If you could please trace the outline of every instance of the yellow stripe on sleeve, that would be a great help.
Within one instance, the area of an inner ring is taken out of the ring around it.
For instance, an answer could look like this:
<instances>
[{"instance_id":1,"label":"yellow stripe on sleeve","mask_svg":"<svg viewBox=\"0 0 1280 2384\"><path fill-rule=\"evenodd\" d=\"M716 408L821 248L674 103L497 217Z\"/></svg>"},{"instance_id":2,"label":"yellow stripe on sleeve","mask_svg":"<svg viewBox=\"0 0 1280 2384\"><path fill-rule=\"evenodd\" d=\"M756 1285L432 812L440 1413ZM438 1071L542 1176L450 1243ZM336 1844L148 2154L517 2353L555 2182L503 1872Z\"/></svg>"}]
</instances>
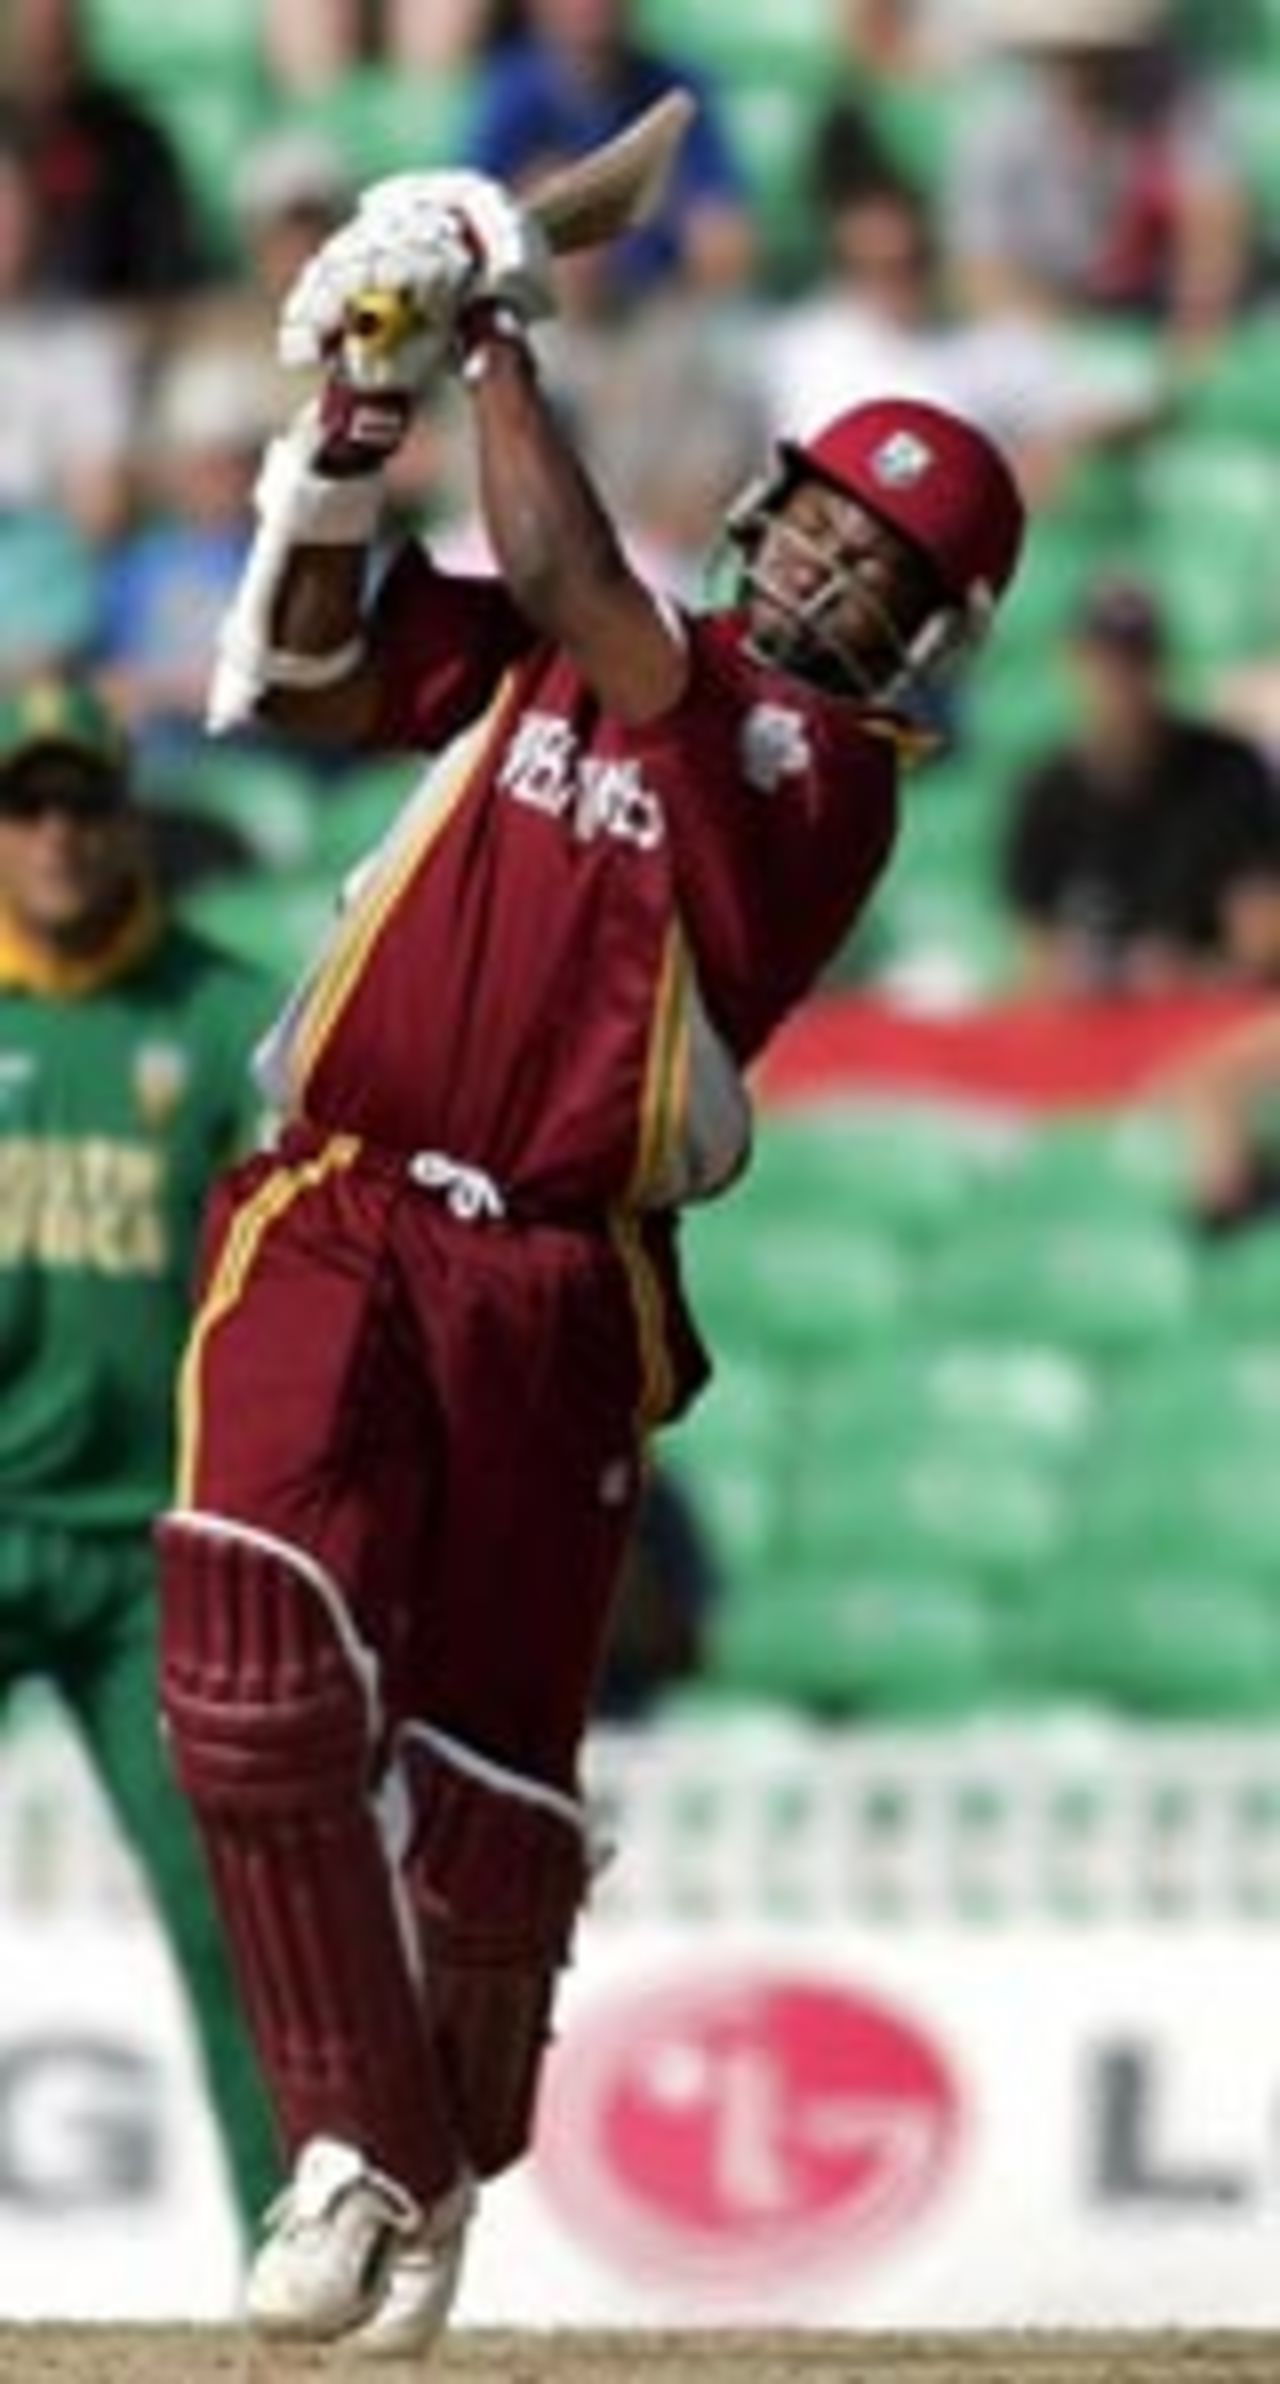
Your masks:
<instances>
[{"instance_id":1,"label":"yellow stripe on sleeve","mask_svg":"<svg viewBox=\"0 0 1280 2384\"><path fill-rule=\"evenodd\" d=\"M689 961L682 932L677 925L668 932L664 949L645 1071L636 1161L626 1197L633 1205L642 1206L655 1197L660 1198L669 1181L674 1149L687 1112L689 1065L688 1003Z\"/></svg>"}]
</instances>

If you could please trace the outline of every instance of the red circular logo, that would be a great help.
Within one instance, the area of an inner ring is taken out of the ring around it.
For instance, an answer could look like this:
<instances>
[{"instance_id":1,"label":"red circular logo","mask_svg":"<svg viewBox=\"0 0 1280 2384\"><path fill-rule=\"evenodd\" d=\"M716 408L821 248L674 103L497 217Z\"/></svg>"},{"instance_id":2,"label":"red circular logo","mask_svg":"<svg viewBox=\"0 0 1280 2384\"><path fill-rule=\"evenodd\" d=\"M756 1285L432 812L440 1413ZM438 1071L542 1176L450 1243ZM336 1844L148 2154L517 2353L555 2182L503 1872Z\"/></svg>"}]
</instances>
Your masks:
<instances>
[{"instance_id":1,"label":"red circular logo","mask_svg":"<svg viewBox=\"0 0 1280 2384\"><path fill-rule=\"evenodd\" d=\"M843 1984L772 1974L711 1977L617 1993L569 2023L545 2073L535 2151L541 2182L574 2231L634 2274L642 2267L766 2291L805 2267L848 2258L903 2226L934 2191L954 2147L959 2121L958 2091L939 2054L913 2023Z\"/></svg>"}]
</instances>

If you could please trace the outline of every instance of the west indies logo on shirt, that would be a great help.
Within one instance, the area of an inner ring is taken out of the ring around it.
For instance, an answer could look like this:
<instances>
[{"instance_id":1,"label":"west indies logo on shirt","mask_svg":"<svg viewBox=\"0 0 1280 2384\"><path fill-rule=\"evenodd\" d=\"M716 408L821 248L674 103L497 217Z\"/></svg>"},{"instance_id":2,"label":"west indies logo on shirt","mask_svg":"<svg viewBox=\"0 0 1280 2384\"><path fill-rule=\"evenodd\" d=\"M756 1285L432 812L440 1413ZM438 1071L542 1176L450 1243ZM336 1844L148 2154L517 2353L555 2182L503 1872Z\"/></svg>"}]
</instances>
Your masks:
<instances>
[{"instance_id":1,"label":"west indies logo on shirt","mask_svg":"<svg viewBox=\"0 0 1280 2384\"><path fill-rule=\"evenodd\" d=\"M943 2184L962 2122L957 2084L941 2052L911 2019L844 1982L749 1968L622 1990L569 2024L548 2065L534 2150L540 2184L575 2234L632 2278L646 2273L757 2301L787 2287L798 2270L840 2269L907 2229Z\"/></svg>"},{"instance_id":2,"label":"west indies logo on shirt","mask_svg":"<svg viewBox=\"0 0 1280 2384\"><path fill-rule=\"evenodd\" d=\"M753 705L743 720L740 736L741 763L747 783L758 792L770 795L786 777L804 773L811 766L812 754L806 722L798 710L776 702L764 701Z\"/></svg>"}]
</instances>

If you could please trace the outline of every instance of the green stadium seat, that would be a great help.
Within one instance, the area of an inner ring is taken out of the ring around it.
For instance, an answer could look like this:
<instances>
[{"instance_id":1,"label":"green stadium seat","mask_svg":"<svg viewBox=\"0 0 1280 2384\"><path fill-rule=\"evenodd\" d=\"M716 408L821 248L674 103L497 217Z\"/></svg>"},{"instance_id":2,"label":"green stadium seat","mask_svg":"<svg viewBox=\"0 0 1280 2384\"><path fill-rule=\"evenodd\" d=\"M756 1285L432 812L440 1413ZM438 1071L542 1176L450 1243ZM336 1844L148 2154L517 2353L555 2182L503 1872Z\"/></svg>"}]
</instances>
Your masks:
<instances>
[{"instance_id":1,"label":"green stadium seat","mask_svg":"<svg viewBox=\"0 0 1280 2384\"><path fill-rule=\"evenodd\" d=\"M1242 321L1195 366L1186 372L1180 392L1179 411L1183 426L1197 433L1271 444L1280 436L1280 318L1269 312ZM1270 88L1272 170L1280 177L1280 166L1275 162L1280 150L1280 93ZM1280 200L1280 178L1275 195Z\"/></svg>"},{"instance_id":2,"label":"green stadium seat","mask_svg":"<svg viewBox=\"0 0 1280 2384\"><path fill-rule=\"evenodd\" d=\"M1258 1451L1280 1448L1280 1349L1268 1327L1257 1345L1206 1334L1198 1317L1196 1332L1182 1348L1165 1351L1153 1363L1141 1362L1122 1369L1109 1380L1102 1408L1101 1432L1109 1450L1167 1452L1172 1449L1213 1447Z\"/></svg>"},{"instance_id":3,"label":"green stadium seat","mask_svg":"<svg viewBox=\"0 0 1280 2384\"><path fill-rule=\"evenodd\" d=\"M779 77L771 67L749 74L739 66L732 78L721 81L717 95L724 126L745 177L757 225L766 278L785 285L805 278L819 260L823 231L808 193L808 168L820 97L808 82Z\"/></svg>"},{"instance_id":4,"label":"green stadium seat","mask_svg":"<svg viewBox=\"0 0 1280 2384\"><path fill-rule=\"evenodd\" d=\"M1280 1232L1264 1225L1205 1248L1199 1267L1199 1311L1206 1334L1225 1340L1268 1347L1274 1345L1280 1308Z\"/></svg>"},{"instance_id":5,"label":"green stadium seat","mask_svg":"<svg viewBox=\"0 0 1280 2384\"><path fill-rule=\"evenodd\" d=\"M989 773L1000 807L1014 773L1048 752L1069 733L1076 721L1076 706L1056 642L1065 629L1069 608L1064 604L1063 617L1037 633L1028 647L1012 642L1006 650L997 631L987 669L978 672L964 693L965 729L974 750Z\"/></svg>"},{"instance_id":6,"label":"green stadium seat","mask_svg":"<svg viewBox=\"0 0 1280 2384\"><path fill-rule=\"evenodd\" d=\"M1258 61L1222 77L1221 88L1232 133L1238 168L1256 210L1264 234L1273 233L1280 204L1280 80L1280 21L1272 14L1270 71L1259 71ZM1232 10L1210 12L1225 17L1234 14L1238 0Z\"/></svg>"},{"instance_id":7,"label":"green stadium seat","mask_svg":"<svg viewBox=\"0 0 1280 2384\"><path fill-rule=\"evenodd\" d=\"M637 33L644 41L704 71L716 86L747 63L753 71L803 78L830 88L840 62L839 0L739 0L732 10L716 6L690 7L687 0L640 0L635 13Z\"/></svg>"},{"instance_id":8,"label":"green stadium seat","mask_svg":"<svg viewBox=\"0 0 1280 2384\"><path fill-rule=\"evenodd\" d=\"M884 947L877 968L881 983L900 998L934 1007L958 1005L995 994L1010 978L1013 949L1008 921L989 889L951 880L941 872L923 879L904 867L878 899L876 914L882 925Z\"/></svg>"},{"instance_id":9,"label":"green stadium seat","mask_svg":"<svg viewBox=\"0 0 1280 2384\"><path fill-rule=\"evenodd\" d=\"M909 1319L910 1273L899 1244L889 1234L814 1218L804 1227L766 1230L743 1198L686 1236L695 1303L706 1316L713 1346L749 1350L792 1364L846 1355L900 1333Z\"/></svg>"},{"instance_id":10,"label":"green stadium seat","mask_svg":"<svg viewBox=\"0 0 1280 2384\"><path fill-rule=\"evenodd\" d=\"M1069 1469L1088 1447L1101 1401L1097 1375L1077 1354L1049 1344L990 1341L978 1338L929 1340L908 1351L874 1358L860 1366L839 1365L809 1371L797 1387L799 1444L817 1465L856 1465L862 1452L966 1449L987 1460Z\"/></svg>"},{"instance_id":11,"label":"green stadium seat","mask_svg":"<svg viewBox=\"0 0 1280 2384\"><path fill-rule=\"evenodd\" d=\"M312 772L284 752L256 751L231 745L208 747L202 759L182 777L183 807L234 827L267 870L286 873L307 867L315 855L320 795Z\"/></svg>"},{"instance_id":12,"label":"green stadium seat","mask_svg":"<svg viewBox=\"0 0 1280 2384\"><path fill-rule=\"evenodd\" d=\"M691 1466L696 1472L710 1472L724 1464L745 1462L770 1467L783 1450L793 1446L802 1393L800 1383L787 1368L735 1351L717 1359L711 1383L664 1445L675 1462Z\"/></svg>"},{"instance_id":13,"label":"green stadium seat","mask_svg":"<svg viewBox=\"0 0 1280 2384\"><path fill-rule=\"evenodd\" d=\"M1271 1442L1226 1435L1144 1443L1133 1430L1101 1438L1089 1475L1088 1491L1078 1508L1071 1543L1095 1561L1122 1572L1158 1554L1166 1563L1193 1560L1207 1567L1220 1563L1265 1580L1273 1576L1280 1593L1280 1476Z\"/></svg>"},{"instance_id":14,"label":"green stadium seat","mask_svg":"<svg viewBox=\"0 0 1280 2384\"><path fill-rule=\"evenodd\" d=\"M1280 1619L1274 1602L1251 1576L1232 1573L1228 1564L1174 1558L1110 1571L1098 1567L1086 1573L1061 1572L1049 1583L1042 1610L1054 1676L1063 1694L1143 1718L1202 1722L1273 1721L1280 1710Z\"/></svg>"},{"instance_id":15,"label":"green stadium seat","mask_svg":"<svg viewBox=\"0 0 1280 2384\"><path fill-rule=\"evenodd\" d=\"M1016 1575L1051 1558L1065 1542L1072 1510L1067 1487L1053 1468L1012 1445L1008 1434L955 1433L898 1449L872 1443L848 1449L842 1463L801 1459L788 1502L787 1556L806 1563L822 1560L848 1568L898 1561L926 1569L968 1569L983 1577Z\"/></svg>"},{"instance_id":16,"label":"green stadium seat","mask_svg":"<svg viewBox=\"0 0 1280 2384\"><path fill-rule=\"evenodd\" d=\"M421 775L420 768L399 758L387 764L375 763L355 769L338 783L318 786L315 797L313 850L316 863L332 869L336 881L369 856L383 839Z\"/></svg>"},{"instance_id":17,"label":"green stadium seat","mask_svg":"<svg viewBox=\"0 0 1280 2384\"><path fill-rule=\"evenodd\" d=\"M467 126L475 92L475 73L467 69L416 78L393 66L373 62L353 69L305 104L291 107L287 121L313 125L324 131L341 151L357 184L400 171L455 164L464 152Z\"/></svg>"},{"instance_id":18,"label":"green stadium seat","mask_svg":"<svg viewBox=\"0 0 1280 2384\"><path fill-rule=\"evenodd\" d=\"M980 764L961 769L953 761L923 773L911 783L894 862L895 869L921 879L944 878L987 895L991 888L995 843L1000 821L1000 788Z\"/></svg>"},{"instance_id":19,"label":"green stadium seat","mask_svg":"<svg viewBox=\"0 0 1280 2384\"><path fill-rule=\"evenodd\" d=\"M987 1189L991 1206L1002 1218L1046 1225L1115 1224L1140 1230L1145 1220L1158 1227L1181 1223L1185 1199L1185 1152L1175 1123L1164 1115L1139 1110L1101 1119L1073 1117L1027 1131L1010 1150L1005 1166L993 1174Z\"/></svg>"},{"instance_id":20,"label":"green stadium seat","mask_svg":"<svg viewBox=\"0 0 1280 2384\"><path fill-rule=\"evenodd\" d=\"M791 1568L778 1585L776 1597L750 1605L727 1601L713 1622L708 1660L710 1679L737 1692L785 1702L825 1717L910 1721L971 1716L990 1707L999 1695L999 1647L987 1600L979 1586L952 1573L913 1573L901 1566L881 1573L845 1574Z\"/></svg>"},{"instance_id":21,"label":"green stadium seat","mask_svg":"<svg viewBox=\"0 0 1280 2384\"><path fill-rule=\"evenodd\" d=\"M750 1174L734 1198L737 1208L776 1222L779 1229L797 1232L812 1218L828 1224L873 1224L906 1241L933 1239L959 1217L989 1171L989 1138L950 1119L935 1106L864 1102L809 1105L802 1110L770 1112L760 1123Z\"/></svg>"},{"instance_id":22,"label":"green stadium seat","mask_svg":"<svg viewBox=\"0 0 1280 2384\"><path fill-rule=\"evenodd\" d=\"M1115 561L1119 539L1115 525L1105 524L1100 528L1087 517L1046 512L1037 517L1010 594L1002 606L992 653L1003 657L1036 658L1040 663L1064 634L1078 611L1083 592L1101 571ZM1049 693L1042 668L1036 672L1042 702ZM975 698L987 675L984 670L975 675Z\"/></svg>"},{"instance_id":23,"label":"green stadium seat","mask_svg":"<svg viewBox=\"0 0 1280 2384\"><path fill-rule=\"evenodd\" d=\"M158 10L153 0L85 0L84 21L88 50L95 64L110 77L140 88L187 78L221 77L256 83L264 71L261 0L181 0L181 5Z\"/></svg>"},{"instance_id":24,"label":"green stadium seat","mask_svg":"<svg viewBox=\"0 0 1280 2384\"><path fill-rule=\"evenodd\" d=\"M204 880L182 899L181 913L212 940L241 955L277 978L291 979L308 963L333 920L335 907L333 882L301 876L285 879L264 876Z\"/></svg>"},{"instance_id":25,"label":"green stadium seat","mask_svg":"<svg viewBox=\"0 0 1280 2384\"><path fill-rule=\"evenodd\" d=\"M781 1569L782 1530L781 1483L778 1473L749 1458L726 1459L712 1470L690 1467L687 1457L671 1460L671 1469L689 1494L708 1539L725 1598L754 1603L776 1589Z\"/></svg>"},{"instance_id":26,"label":"green stadium seat","mask_svg":"<svg viewBox=\"0 0 1280 2384\"><path fill-rule=\"evenodd\" d=\"M1138 561L1159 587L1171 619L1178 657L1189 668L1206 667L1270 650L1280 632L1280 581L1271 529L1280 499L1280 461L1273 447L1252 440L1212 437L1189 430L1168 433L1153 443L1136 468L1144 518Z\"/></svg>"},{"instance_id":27,"label":"green stadium seat","mask_svg":"<svg viewBox=\"0 0 1280 2384\"><path fill-rule=\"evenodd\" d=\"M945 191L959 107L966 103L956 82L941 76L910 79L881 76L869 81L858 94L896 170L915 188L926 195L939 196Z\"/></svg>"},{"instance_id":28,"label":"green stadium seat","mask_svg":"<svg viewBox=\"0 0 1280 2384\"><path fill-rule=\"evenodd\" d=\"M70 520L60 513L36 508L0 510L0 668L13 677L47 664L50 658L76 654L88 643L97 624L98 584L94 555Z\"/></svg>"},{"instance_id":29,"label":"green stadium seat","mask_svg":"<svg viewBox=\"0 0 1280 2384\"><path fill-rule=\"evenodd\" d=\"M745 1594L774 1582L782 1529L785 1486L795 1447L793 1384L784 1370L733 1354L718 1364L711 1384L690 1415L663 1443L664 1462L679 1476L707 1528L726 1581L734 1594Z\"/></svg>"},{"instance_id":30,"label":"green stadium seat","mask_svg":"<svg viewBox=\"0 0 1280 2384\"><path fill-rule=\"evenodd\" d=\"M1195 1265L1184 1233L1146 1218L1045 1220L1006 1218L995 1204L991 1215L975 1218L969 1232L941 1253L918 1287L921 1306L935 1329L1045 1339L1081 1351L1117 1355L1180 1340L1194 1313Z\"/></svg>"},{"instance_id":31,"label":"green stadium seat","mask_svg":"<svg viewBox=\"0 0 1280 2384\"><path fill-rule=\"evenodd\" d=\"M242 227L236 201L236 165L266 120L263 97L255 79L184 70L148 91L151 108L172 139L194 204L206 232L222 259L238 259L242 244Z\"/></svg>"}]
</instances>

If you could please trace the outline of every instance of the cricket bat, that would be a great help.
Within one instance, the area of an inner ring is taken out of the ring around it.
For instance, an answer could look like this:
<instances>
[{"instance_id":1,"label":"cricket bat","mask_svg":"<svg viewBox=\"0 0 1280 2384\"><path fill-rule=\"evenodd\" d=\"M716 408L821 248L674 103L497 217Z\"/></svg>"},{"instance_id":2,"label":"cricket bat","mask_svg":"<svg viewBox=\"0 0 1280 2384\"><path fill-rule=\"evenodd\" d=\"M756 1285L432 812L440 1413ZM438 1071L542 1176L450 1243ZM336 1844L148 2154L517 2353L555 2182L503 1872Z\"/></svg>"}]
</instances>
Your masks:
<instances>
[{"instance_id":1,"label":"cricket bat","mask_svg":"<svg viewBox=\"0 0 1280 2384\"><path fill-rule=\"evenodd\" d=\"M660 204L681 143L697 107L689 91L675 87L653 103L612 139L547 174L524 194L525 205L540 225L553 254L566 254L604 244L648 220ZM387 356L413 328L411 301L402 292L371 290L357 294L347 313L347 335L373 354Z\"/></svg>"}]
</instances>

